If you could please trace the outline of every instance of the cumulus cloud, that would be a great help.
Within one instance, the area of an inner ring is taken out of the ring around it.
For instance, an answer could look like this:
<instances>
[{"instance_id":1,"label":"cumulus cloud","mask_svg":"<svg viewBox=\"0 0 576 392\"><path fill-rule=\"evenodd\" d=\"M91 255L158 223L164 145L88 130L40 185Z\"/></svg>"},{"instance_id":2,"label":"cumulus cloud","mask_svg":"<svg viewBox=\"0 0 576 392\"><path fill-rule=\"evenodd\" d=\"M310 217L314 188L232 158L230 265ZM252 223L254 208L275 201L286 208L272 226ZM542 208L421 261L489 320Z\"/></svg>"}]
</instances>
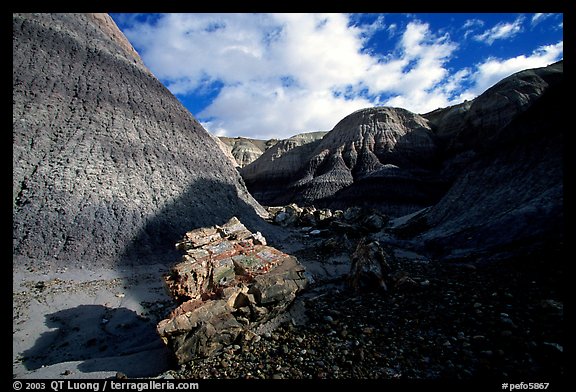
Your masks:
<instances>
[{"instance_id":1,"label":"cumulus cloud","mask_svg":"<svg viewBox=\"0 0 576 392\"><path fill-rule=\"evenodd\" d=\"M518 70L557 60L562 51L562 43L539 48L530 55L506 59L491 58L479 64L462 69L451 69L448 64L460 47L448 35L434 32L428 24L410 16L405 23L387 23L386 16L375 17L371 22L345 14L220 14L163 14L156 17L126 17L124 32L152 71L177 96L211 97L206 104L194 114L210 132L218 135L247 136L258 138L284 138L305 131L329 130L346 115L361 108L382 105L402 107L417 113L422 113L469 99L500 78ZM488 44L520 32L521 17L512 23L500 23L474 37ZM389 50L377 52L366 47L370 37L379 34L388 37ZM462 28L478 33L483 27L483 21L470 18Z\"/></svg>"},{"instance_id":2,"label":"cumulus cloud","mask_svg":"<svg viewBox=\"0 0 576 392\"><path fill-rule=\"evenodd\" d=\"M472 76L474 82L474 86L462 94L473 97L481 93L502 79L516 72L526 69L546 66L562 58L563 52L563 40L555 44L542 46L533 51L530 55L520 55L512 58L504 59L489 58L481 63L477 65L477 69Z\"/></svg>"},{"instance_id":3,"label":"cumulus cloud","mask_svg":"<svg viewBox=\"0 0 576 392\"><path fill-rule=\"evenodd\" d=\"M347 112L371 105L370 101L358 94L363 89L362 76L378 61L362 51L364 40L384 23L381 17L365 28L350 26L346 14L170 14L162 16L155 24L137 24L126 30L126 35L141 51L146 63L174 94L181 95L197 92L218 80L223 86L212 103L197 115L211 131L233 135L248 134L264 137L281 134L287 136L297 130L328 130ZM346 91L356 93L342 94Z\"/></svg>"},{"instance_id":4,"label":"cumulus cloud","mask_svg":"<svg viewBox=\"0 0 576 392\"><path fill-rule=\"evenodd\" d=\"M423 112L431 110L448 103L449 99L443 85L448 74L446 63L452 54L457 48L456 44L450 41L447 35L437 36L430 31L428 24L417 21L413 21L408 24L400 40L399 55L394 59L384 64L378 64L371 69L366 82L373 87L375 93L384 91L393 96L381 102L387 106L403 107L414 112Z\"/></svg>"},{"instance_id":5,"label":"cumulus cloud","mask_svg":"<svg viewBox=\"0 0 576 392\"><path fill-rule=\"evenodd\" d=\"M522 31L522 24L523 18L519 17L512 22L503 22L496 24L496 25L480 34L475 35L474 39L480 42L483 42L491 46L496 40L503 39L508 39L513 37Z\"/></svg>"},{"instance_id":6,"label":"cumulus cloud","mask_svg":"<svg viewBox=\"0 0 576 392\"><path fill-rule=\"evenodd\" d=\"M371 102L362 98L357 98L349 100L338 98L329 91L321 90L292 89L279 86L275 90L270 90L268 85L261 85L256 83L249 86L238 85L225 87L211 105L200 113L198 117L211 119L202 124L209 130L220 135L236 135L237 130L241 130L252 137L265 139L277 137L287 138L297 133L320 130L330 130L341 118L358 109L374 106Z\"/></svg>"}]
</instances>

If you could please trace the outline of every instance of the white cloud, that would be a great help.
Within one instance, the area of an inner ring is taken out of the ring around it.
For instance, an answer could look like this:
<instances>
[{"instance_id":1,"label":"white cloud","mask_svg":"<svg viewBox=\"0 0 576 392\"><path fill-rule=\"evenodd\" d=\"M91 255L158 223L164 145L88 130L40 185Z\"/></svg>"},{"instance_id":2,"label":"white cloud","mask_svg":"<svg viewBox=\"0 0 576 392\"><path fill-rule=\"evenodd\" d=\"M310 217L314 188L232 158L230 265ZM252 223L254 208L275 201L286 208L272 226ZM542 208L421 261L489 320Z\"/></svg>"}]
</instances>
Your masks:
<instances>
[{"instance_id":1,"label":"white cloud","mask_svg":"<svg viewBox=\"0 0 576 392\"><path fill-rule=\"evenodd\" d=\"M464 29L465 30L464 35L464 39L467 39L468 36L476 30L484 25L484 21L481 20L476 18L472 18L474 19L467 19L463 25L462 24L462 29Z\"/></svg>"},{"instance_id":2,"label":"white cloud","mask_svg":"<svg viewBox=\"0 0 576 392\"><path fill-rule=\"evenodd\" d=\"M495 40L502 39L507 39L511 38L521 32L522 26L523 17L519 17L511 23L501 22L480 34L474 36L474 39L480 42L483 42L491 46Z\"/></svg>"},{"instance_id":3,"label":"white cloud","mask_svg":"<svg viewBox=\"0 0 576 392\"><path fill-rule=\"evenodd\" d=\"M534 26L536 25L547 18L555 14L547 13L536 13L532 16L531 21L531 25Z\"/></svg>"},{"instance_id":4,"label":"white cloud","mask_svg":"<svg viewBox=\"0 0 576 392\"><path fill-rule=\"evenodd\" d=\"M383 18L378 18L373 24L362 27L349 26L348 16L340 14L169 14L160 18L155 25L137 25L125 32L133 44L141 49L141 54L147 64L174 94L185 94L196 91L216 80L225 85L214 101L197 115L211 131L230 134L290 136L296 130L328 130L346 114L361 107L371 106L371 102L359 95L363 82L363 76L378 61L362 51L364 42L371 34L383 26ZM355 91L351 96L335 96L333 91Z\"/></svg>"},{"instance_id":5,"label":"white cloud","mask_svg":"<svg viewBox=\"0 0 576 392\"><path fill-rule=\"evenodd\" d=\"M530 55L506 59L489 59L476 66L453 70L447 65L459 48L447 34L440 35L431 30L430 25L412 18L404 27L394 23L386 24L383 16L368 24L354 24L352 16L343 14L166 14L147 23L138 23L135 17L129 18L131 27L123 30L151 70L175 94L182 96L192 93L200 94L218 85L217 95L201 110L194 114L210 132L218 135L245 136L267 139L272 137L283 138L305 131L329 130L346 115L361 108L382 105L402 107L417 113L423 113L472 98L500 79L515 71L556 61L562 54L562 43L540 48ZM476 36L488 43L519 33L522 18L512 23L501 23ZM381 33L389 39L392 49L385 53L375 53L365 47L372 34ZM462 28L477 31L484 25L480 19L468 19ZM472 87L462 92L464 85Z\"/></svg>"},{"instance_id":6,"label":"white cloud","mask_svg":"<svg viewBox=\"0 0 576 392\"><path fill-rule=\"evenodd\" d=\"M387 30L389 34L389 38L395 37L396 33L398 27L397 24L393 23L387 27Z\"/></svg>"},{"instance_id":7,"label":"white cloud","mask_svg":"<svg viewBox=\"0 0 576 392\"><path fill-rule=\"evenodd\" d=\"M346 115L358 109L373 106L371 102L362 98L357 98L350 100L338 98L328 91L322 90L291 89L278 86L271 91L268 86L260 85L256 83L249 86L238 85L225 87L211 105L201 112L198 116L212 119L208 123L204 124L210 132L216 132L230 136L237 136L239 128L251 137L263 139L276 138L280 137L285 138L301 132L324 130L329 130Z\"/></svg>"},{"instance_id":8,"label":"white cloud","mask_svg":"<svg viewBox=\"0 0 576 392\"><path fill-rule=\"evenodd\" d=\"M522 55L507 59L502 59L490 58L478 65L477 64L477 71L471 76L474 81L474 86L464 94L475 96L481 93L502 79L516 72L527 69L546 66L563 58L563 40L555 44L542 46L536 49L528 56Z\"/></svg>"},{"instance_id":9,"label":"white cloud","mask_svg":"<svg viewBox=\"0 0 576 392\"><path fill-rule=\"evenodd\" d=\"M462 28L467 29L472 28L481 27L484 25L484 21L480 20L482 19L472 18L474 19L467 19L463 25Z\"/></svg>"},{"instance_id":10,"label":"white cloud","mask_svg":"<svg viewBox=\"0 0 576 392\"><path fill-rule=\"evenodd\" d=\"M400 54L397 58L376 66L371 69L372 74L367 77L367 83L377 91L384 91L395 96L383 101L385 105L402 107L412 111L422 113L436 108L441 104L446 104L449 100L442 90L442 83L448 74L445 64L458 46L450 41L447 35L437 36L431 33L428 24L414 21L408 24L400 42Z\"/></svg>"}]
</instances>

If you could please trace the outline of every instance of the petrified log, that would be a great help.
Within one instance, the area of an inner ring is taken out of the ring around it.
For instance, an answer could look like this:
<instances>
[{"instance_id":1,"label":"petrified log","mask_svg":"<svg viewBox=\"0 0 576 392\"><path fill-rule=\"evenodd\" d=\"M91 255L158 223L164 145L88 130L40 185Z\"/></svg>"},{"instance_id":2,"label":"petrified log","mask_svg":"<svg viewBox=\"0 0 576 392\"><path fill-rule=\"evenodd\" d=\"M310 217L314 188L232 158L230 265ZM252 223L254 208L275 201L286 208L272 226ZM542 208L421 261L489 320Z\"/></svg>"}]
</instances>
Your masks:
<instances>
[{"instance_id":1,"label":"petrified log","mask_svg":"<svg viewBox=\"0 0 576 392\"><path fill-rule=\"evenodd\" d=\"M265 239L259 232L253 234L234 216L226 225L198 229L188 232L181 241L176 244L177 248L186 252L181 262L174 266L165 280L170 294L181 304L164 320L158 324L157 330L163 340L174 352L179 364L185 363L197 357L206 357L246 336L253 336L253 329L285 311L295 298L297 293L306 287L307 283L303 267L296 258L267 245Z\"/></svg>"}]
</instances>

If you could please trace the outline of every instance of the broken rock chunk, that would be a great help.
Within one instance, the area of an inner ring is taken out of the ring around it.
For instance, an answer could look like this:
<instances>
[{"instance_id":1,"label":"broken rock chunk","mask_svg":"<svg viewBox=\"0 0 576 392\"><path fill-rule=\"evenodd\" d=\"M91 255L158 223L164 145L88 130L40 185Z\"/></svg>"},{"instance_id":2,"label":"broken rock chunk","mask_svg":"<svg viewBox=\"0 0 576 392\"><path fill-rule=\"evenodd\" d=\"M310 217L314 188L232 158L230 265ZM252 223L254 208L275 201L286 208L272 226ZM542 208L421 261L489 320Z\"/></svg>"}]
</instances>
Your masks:
<instances>
[{"instance_id":1,"label":"broken rock chunk","mask_svg":"<svg viewBox=\"0 0 576 392\"><path fill-rule=\"evenodd\" d=\"M305 270L296 258L267 245L261 233L252 233L234 216L225 225L198 229L188 232L176 247L186 252L180 263L176 264L165 278L168 290L180 305L164 320L157 325L157 330L162 339L173 351L179 364L188 362L195 358L209 356L247 336L252 336L254 328L282 314L308 282L304 274Z\"/></svg>"},{"instance_id":2,"label":"broken rock chunk","mask_svg":"<svg viewBox=\"0 0 576 392\"><path fill-rule=\"evenodd\" d=\"M359 242L354 252L351 257L351 267L348 279L348 283L351 288L357 291L361 289L370 289L379 288L387 292L390 281L390 276L391 269L387 260L388 256L377 240L372 240L367 237L363 237Z\"/></svg>"}]
</instances>

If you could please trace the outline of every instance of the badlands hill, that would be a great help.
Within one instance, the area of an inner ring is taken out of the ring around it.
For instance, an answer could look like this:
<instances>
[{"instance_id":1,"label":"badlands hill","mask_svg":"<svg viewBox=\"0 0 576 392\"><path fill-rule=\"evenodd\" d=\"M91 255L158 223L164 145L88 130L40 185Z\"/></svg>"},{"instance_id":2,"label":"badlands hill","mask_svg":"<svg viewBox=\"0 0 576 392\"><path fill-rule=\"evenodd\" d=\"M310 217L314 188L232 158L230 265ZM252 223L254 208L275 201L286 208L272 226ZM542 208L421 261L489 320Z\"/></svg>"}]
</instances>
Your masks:
<instances>
[{"instance_id":1,"label":"badlands hill","mask_svg":"<svg viewBox=\"0 0 576 392\"><path fill-rule=\"evenodd\" d=\"M562 237L563 191L562 143L564 103L563 65L561 61L546 67L522 71L507 77L473 100L454 106L419 115L400 108L379 107L360 110L345 117L323 139L299 149L295 159L289 153L272 160L271 154L265 154L241 171L249 190L263 205L281 205L291 203L341 209L354 205L375 208L394 218L422 211L398 232L405 238L417 237L414 242L428 247L437 255L462 255L482 249L505 253L507 248L523 245L557 241Z\"/></svg>"},{"instance_id":2,"label":"badlands hill","mask_svg":"<svg viewBox=\"0 0 576 392\"><path fill-rule=\"evenodd\" d=\"M273 147L275 148L264 158L262 162L267 165L267 169L276 170L276 168L271 168L272 164L269 165L264 162L271 162L275 160L285 153L296 147L313 142L322 138L327 132L321 131L316 132L308 132L295 135L287 139L271 139L267 140L253 139L241 137L232 138L228 137L218 137L225 147L225 152L229 153L234 157L238 167L243 168L249 165L256 160L269 149ZM249 171L259 170L253 168Z\"/></svg>"},{"instance_id":3,"label":"badlands hill","mask_svg":"<svg viewBox=\"0 0 576 392\"><path fill-rule=\"evenodd\" d=\"M238 167L243 167L254 161L268 148L277 142L277 139L264 140L239 137L234 138L226 137L218 137L226 151L234 158Z\"/></svg>"},{"instance_id":4,"label":"badlands hill","mask_svg":"<svg viewBox=\"0 0 576 392\"><path fill-rule=\"evenodd\" d=\"M318 227L271 226L259 217L266 213L247 191L231 154L223 153L221 140L211 136L150 72L109 16L101 14L13 14L13 378L50 379L152 377L157 378L324 378L425 379L485 380L538 379L558 386L565 373L563 292L564 259L557 251L563 242L563 144L567 104L562 62L512 75L470 102L420 115L398 108L370 108L348 115L329 134L303 134L273 144L255 161L239 170L254 194L264 204L299 202L338 206L360 205L380 209L393 218L367 235L384 264L390 291L356 291L347 285L359 255L370 253L364 231L356 222L327 218L329 211L318 211ZM192 260L208 253L211 263L178 263L170 276L190 289L215 280L215 276L233 277L247 270L222 262L216 275L211 251L246 262L246 243L238 246L237 239L263 240L257 228L279 245L278 253L267 253L303 263L311 283L286 313L278 314L278 324L244 334L243 342L228 334L267 314L277 316L274 306L258 304L292 298L295 293L273 275L257 274L254 294L235 284L205 297L212 310L199 303L176 304L168 295L162 277L177 259ZM213 355L177 367L172 347L187 355L213 338L228 346ZM481 263L489 256L515 255L511 263ZM184 346L167 346L158 333L183 339ZM211 323L198 325L192 322L201 312ZM185 255L173 249L177 240Z\"/></svg>"},{"instance_id":5,"label":"badlands hill","mask_svg":"<svg viewBox=\"0 0 576 392\"><path fill-rule=\"evenodd\" d=\"M428 171L436 165L434 161L437 147L427 121L420 116L398 108L372 108L358 111L344 118L322 139L291 154L287 154L272 162L266 162L264 156L241 172L251 192L263 204L272 205L293 202L341 208L352 205L368 205L377 204L388 213L395 212L398 216L435 201L426 195L421 202L416 201L429 186L424 175L414 179L413 171ZM371 181L377 178L379 188L368 193L363 185L365 177L371 175ZM412 200L407 200L407 191L413 195ZM404 206L407 202L411 204L412 210ZM381 196L380 191L385 188L385 195Z\"/></svg>"},{"instance_id":6,"label":"badlands hill","mask_svg":"<svg viewBox=\"0 0 576 392\"><path fill-rule=\"evenodd\" d=\"M567 88L563 80L563 62L558 62L547 67L519 72L501 81L464 107L427 114L440 137L444 162L441 174L451 182L451 187L441 200L416 216L403 228L417 244L423 244L426 249L437 256L458 259L489 255L493 257L530 256L537 252L545 252L547 258L554 258L564 241L564 138ZM446 117L454 116L454 110L459 113L455 121L447 121Z\"/></svg>"},{"instance_id":7,"label":"badlands hill","mask_svg":"<svg viewBox=\"0 0 576 392\"><path fill-rule=\"evenodd\" d=\"M172 262L176 254L173 245L186 231L199 227L225 223L234 214L249 226L261 224L262 209L246 190L236 169L225 157L217 144L195 119L146 67L136 52L107 14L13 14L13 253L15 262L78 264L108 264L120 261L141 264L165 260Z\"/></svg>"}]
</instances>

